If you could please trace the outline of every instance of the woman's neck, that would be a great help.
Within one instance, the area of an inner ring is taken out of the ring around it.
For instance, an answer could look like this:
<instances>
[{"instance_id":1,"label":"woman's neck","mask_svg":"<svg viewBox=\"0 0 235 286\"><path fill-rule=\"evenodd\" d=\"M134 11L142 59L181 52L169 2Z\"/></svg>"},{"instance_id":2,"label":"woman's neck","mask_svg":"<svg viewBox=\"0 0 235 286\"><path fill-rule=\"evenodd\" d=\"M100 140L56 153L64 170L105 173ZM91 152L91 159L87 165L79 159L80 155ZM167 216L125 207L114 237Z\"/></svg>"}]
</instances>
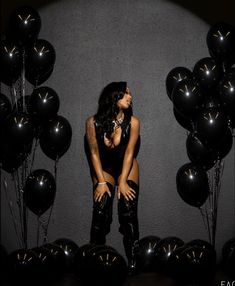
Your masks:
<instances>
[{"instance_id":1,"label":"woman's neck","mask_svg":"<svg viewBox=\"0 0 235 286\"><path fill-rule=\"evenodd\" d=\"M124 114L123 110L120 110L116 117L117 120L120 120L124 118Z\"/></svg>"}]
</instances>

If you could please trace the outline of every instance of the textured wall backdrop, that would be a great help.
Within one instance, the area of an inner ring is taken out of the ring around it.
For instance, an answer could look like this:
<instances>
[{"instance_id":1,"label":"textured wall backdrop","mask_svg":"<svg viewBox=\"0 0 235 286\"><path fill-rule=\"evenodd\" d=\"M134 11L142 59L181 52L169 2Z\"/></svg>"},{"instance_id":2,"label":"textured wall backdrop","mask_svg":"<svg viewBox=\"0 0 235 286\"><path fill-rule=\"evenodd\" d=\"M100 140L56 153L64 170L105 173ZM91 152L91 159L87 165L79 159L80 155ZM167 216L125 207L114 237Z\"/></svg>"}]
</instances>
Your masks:
<instances>
[{"instance_id":1,"label":"textured wall backdrop","mask_svg":"<svg viewBox=\"0 0 235 286\"><path fill-rule=\"evenodd\" d=\"M55 2L39 10L42 20L42 29L39 37L47 40L54 45L57 56L54 72L45 84L56 90L60 98L61 104L59 113L67 118L72 125L73 137L71 148L59 161L57 194L49 232L49 241L62 237L72 238L79 246L88 242L92 207L92 187L83 144L85 119L96 112L98 95L103 87L111 81L127 81L134 97L134 112L140 118L142 143L139 155L140 175L139 220L141 237L152 234L160 237L177 236L186 241L197 238L208 239L199 211L183 202L177 194L175 177L178 168L188 161L185 144L186 140L186 132L175 120L172 110L172 104L167 97L165 89L165 78L169 71L177 65L192 68L199 59L208 55L206 44L206 36L209 25L188 11L170 2L162 0L102 0L96 1L68 0ZM225 159L225 167L219 204L218 223L217 249L219 253L224 242L234 235L234 186L233 149ZM11 223L9 209L3 196L3 243L10 251L17 247L14 231ZM117 212L115 207L112 229L107 242L123 253L122 240L118 231ZM35 168L45 168L53 172L53 162L38 149L35 161ZM30 247L36 244L36 218L30 213L29 233Z\"/></svg>"}]
</instances>

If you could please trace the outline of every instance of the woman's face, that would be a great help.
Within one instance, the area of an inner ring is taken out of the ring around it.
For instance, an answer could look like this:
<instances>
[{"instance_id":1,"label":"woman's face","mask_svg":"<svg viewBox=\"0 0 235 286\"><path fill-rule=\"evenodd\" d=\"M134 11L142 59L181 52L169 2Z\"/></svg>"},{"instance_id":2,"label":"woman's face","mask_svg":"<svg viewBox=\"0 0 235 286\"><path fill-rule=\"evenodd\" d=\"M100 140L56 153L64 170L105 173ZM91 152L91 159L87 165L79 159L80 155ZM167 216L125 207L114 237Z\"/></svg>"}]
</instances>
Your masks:
<instances>
[{"instance_id":1,"label":"woman's face","mask_svg":"<svg viewBox=\"0 0 235 286\"><path fill-rule=\"evenodd\" d=\"M132 102L132 96L129 88L127 87L124 95L123 98L119 99L117 103L117 105L119 108L120 109L128 109Z\"/></svg>"}]
</instances>

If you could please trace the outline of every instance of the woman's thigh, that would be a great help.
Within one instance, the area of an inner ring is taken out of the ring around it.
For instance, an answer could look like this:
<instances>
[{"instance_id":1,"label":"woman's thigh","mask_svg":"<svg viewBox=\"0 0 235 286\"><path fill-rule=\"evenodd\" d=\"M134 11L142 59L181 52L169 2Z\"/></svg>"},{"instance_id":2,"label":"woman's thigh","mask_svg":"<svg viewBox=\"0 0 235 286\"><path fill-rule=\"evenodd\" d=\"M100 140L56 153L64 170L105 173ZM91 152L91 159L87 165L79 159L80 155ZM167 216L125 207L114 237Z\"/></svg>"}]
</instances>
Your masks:
<instances>
[{"instance_id":1,"label":"woman's thigh","mask_svg":"<svg viewBox=\"0 0 235 286\"><path fill-rule=\"evenodd\" d=\"M130 172L128 176L127 180L131 180L135 182L137 184L139 184L139 168L138 163L136 159L134 159L133 162ZM119 175L118 182L119 184L120 178L120 177Z\"/></svg>"}]
</instances>

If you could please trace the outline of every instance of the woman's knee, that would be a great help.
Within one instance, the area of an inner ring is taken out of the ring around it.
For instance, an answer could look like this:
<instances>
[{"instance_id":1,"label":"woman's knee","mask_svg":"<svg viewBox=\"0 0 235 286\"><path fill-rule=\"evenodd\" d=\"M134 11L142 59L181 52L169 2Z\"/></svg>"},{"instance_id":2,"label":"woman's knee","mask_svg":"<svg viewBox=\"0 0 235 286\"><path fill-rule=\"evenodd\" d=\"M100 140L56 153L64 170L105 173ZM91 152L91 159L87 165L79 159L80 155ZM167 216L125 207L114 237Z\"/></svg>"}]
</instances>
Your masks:
<instances>
[{"instance_id":1,"label":"woman's knee","mask_svg":"<svg viewBox=\"0 0 235 286\"><path fill-rule=\"evenodd\" d=\"M102 210L106 210L112 207L114 196L114 194L115 190L114 185L110 184L112 183L107 182L107 185L111 194L111 198L107 192L105 193L104 194L99 202L98 201L94 201L93 204L93 208L95 209ZM94 193L98 184L95 184L94 187L93 191Z\"/></svg>"},{"instance_id":2,"label":"woman's knee","mask_svg":"<svg viewBox=\"0 0 235 286\"><path fill-rule=\"evenodd\" d=\"M131 189L132 188L135 192L138 197L139 191L139 187L138 183L130 179L129 180L128 178L127 183Z\"/></svg>"},{"instance_id":3,"label":"woman's knee","mask_svg":"<svg viewBox=\"0 0 235 286\"><path fill-rule=\"evenodd\" d=\"M137 183L132 180L127 180L127 183L131 189L132 188L135 192L135 197L131 200L126 200L123 196L120 198L118 203L120 211L125 213L126 211L127 213L131 211L137 207L139 191L139 187Z\"/></svg>"}]
</instances>

